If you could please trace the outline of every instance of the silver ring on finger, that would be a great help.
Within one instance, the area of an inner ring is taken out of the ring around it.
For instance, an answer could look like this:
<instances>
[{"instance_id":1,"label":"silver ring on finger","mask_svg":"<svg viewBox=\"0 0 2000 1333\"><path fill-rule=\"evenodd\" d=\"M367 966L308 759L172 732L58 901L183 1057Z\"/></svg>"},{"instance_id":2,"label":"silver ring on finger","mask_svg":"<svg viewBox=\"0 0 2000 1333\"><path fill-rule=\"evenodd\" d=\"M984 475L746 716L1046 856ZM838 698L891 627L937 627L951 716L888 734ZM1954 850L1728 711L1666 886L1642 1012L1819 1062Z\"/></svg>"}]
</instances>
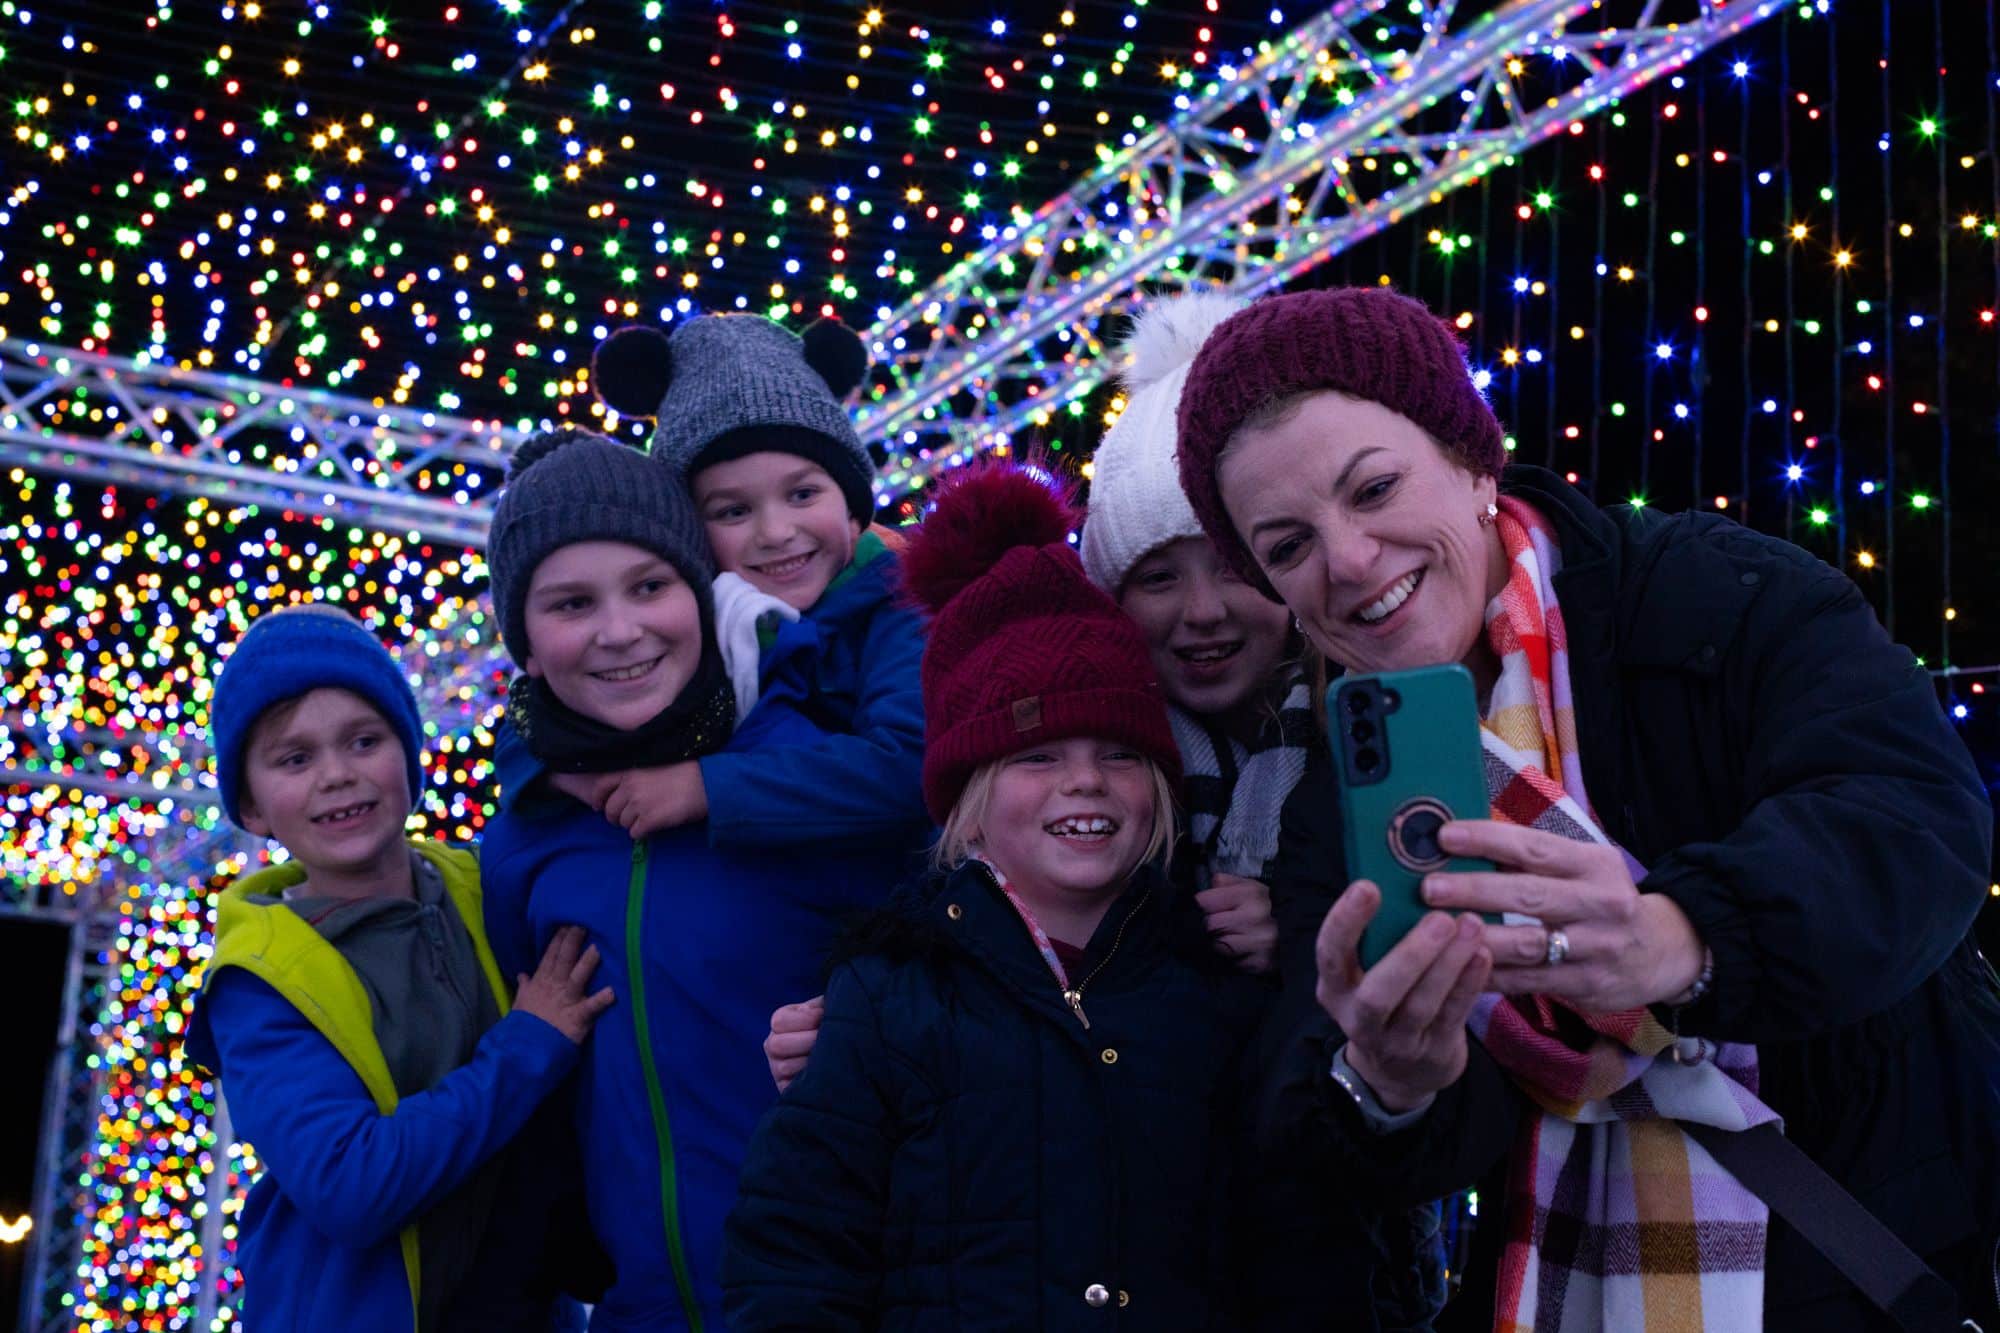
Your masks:
<instances>
[{"instance_id":1,"label":"silver ring on finger","mask_svg":"<svg viewBox=\"0 0 2000 1333\"><path fill-rule=\"evenodd\" d=\"M1565 932L1559 928L1548 930L1545 963L1551 966L1563 963L1570 955L1570 942Z\"/></svg>"}]
</instances>

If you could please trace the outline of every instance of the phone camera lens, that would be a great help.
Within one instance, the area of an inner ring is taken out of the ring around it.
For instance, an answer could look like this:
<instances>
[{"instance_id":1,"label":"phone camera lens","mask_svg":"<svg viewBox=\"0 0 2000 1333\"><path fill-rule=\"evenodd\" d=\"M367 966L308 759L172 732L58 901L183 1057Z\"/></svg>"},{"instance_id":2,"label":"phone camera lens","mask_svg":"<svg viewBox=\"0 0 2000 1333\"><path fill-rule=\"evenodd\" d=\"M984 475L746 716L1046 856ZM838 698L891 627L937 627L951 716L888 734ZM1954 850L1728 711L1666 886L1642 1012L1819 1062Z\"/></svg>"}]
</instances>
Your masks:
<instances>
[{"instance_id":1,"label":"phone camera lens","mask_svg":"<svg viewBox=\"0 0 2000 1333\"><path fill-rule=\"evenodd\" d=\"M1376 728L1372 722L1362 719L1352 723L1349 730L1350 737L1359 745L1366 745L1373 741L1376 735Z\"/></svg>"},{"instance_id":2,"label":"phone camera lens","mask_svg":"<svg viewBox=\"0 0 2000 1333\"><path fill-rule=\"evenodd\" d=\"M1381 765L1381 757L1375 749L1364 747L1355 752L1354 757L1355 765L1358 771L1364 774L1369 774L1378 771Z\"/></svg>"},{"instance_id":3,"label":"phone camera lens","mask_svg":"<svg viewBox=\"0 0 2000 1333\"><path fill-rule=\"evenodd\" d=\"M1347 693L1346 698L1347 707L1351 713L1358 715L1365 714L1371 710L1372 702L1365 690L1357 689Z\"/></svg>"}]
</instances>

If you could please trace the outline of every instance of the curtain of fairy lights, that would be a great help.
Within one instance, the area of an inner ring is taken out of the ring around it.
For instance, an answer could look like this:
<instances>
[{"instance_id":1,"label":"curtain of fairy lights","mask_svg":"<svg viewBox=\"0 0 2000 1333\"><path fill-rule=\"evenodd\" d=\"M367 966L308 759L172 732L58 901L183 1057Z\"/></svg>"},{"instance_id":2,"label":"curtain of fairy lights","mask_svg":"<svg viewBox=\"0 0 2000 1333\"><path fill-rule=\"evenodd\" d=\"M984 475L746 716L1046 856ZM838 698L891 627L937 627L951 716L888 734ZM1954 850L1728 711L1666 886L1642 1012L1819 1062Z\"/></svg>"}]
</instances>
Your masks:
<instances>
[{"instance_id":1,"label":"curtain of fairy lights","mask_svg":"<svg viewBox=\"0 0 2000 1333\"><path fill-rule=\"evenodd\" d=\"M1456 323L1522 460L1563 470L1602 501L1707 509L1789 537L1855 578L1895 632L1943 676L1940 694L1994 778L2000 738L2000 664L2000 526L1985 520L2000 474L1994 439L2000 367L2000 101L1997 5L1812 0L1298 280L1302 284L1393 281L1428 299ZM615 146L628 124L598 39L561 37L559 55L481 108L483 147L431 112L371 123L368 152L424 161L419 189L349 226L322 176L302 185L259 157L295 117L290 104L231 128L230 151L289 209L322 206L346 306L284 286L321 260L308 246L259 251L274 211L233 218L252 269L202 288L203 302L276 275L271 335L246 322L246 373L294 373L317 384L363 361L392 320L419 321L421 348L388 391L448 409L476 390L590 419L577 369L597 318L628 318L637 237L681 298L784 312L804 282L773 217L845 229L911 216L895 262L841 263L842 288L912 286L925 215L907 203L918 172L944 216L1001 190L999 175L971 176L985 122L955 110L959 84L1026 79L955 27L904 39L908 15L861 26L877 66L926 89L896 136L824 133L881 171L852 170L848 196L790 195L763 165L810 159L818 121L709 90L696 109L696 74L643 91L645 107L754 144L756 171L693 179L654 136L665 188L644 170L593 187L584 139ZM266 605L316 595L348 604L415 663L465 651L485 572L477 555L317 521L11 473L0 483L0 656L10 694L56 724L96 719L126 773L172 765L171 738L200 726L216 650ZM96 1140L69 1201L87 1236L71 1310L84 1328L184 1328L198 1304L234 1321L233 1212L256 1159L214 1136L212 1090L181 1062L178 1041L203 959L212 889L243 857L216 855L199 876L160 873L161 814L41 793L0 799L0 863L15 881L120 885L116 976L89 1055L104 1087ZM170 130L156 174L126 208L121 180L36 239L69 259L40 268L12 253L0 276L0 325L52 319L50 338L177 339L179 312L130 287L96 287L106 262L165 273L228 231L195 189L225 177L175 168ZM499 681L472 674L434 738L422 830L472 840L490 809L490 719ZM518 330L479 315L481 267L515 263L494 228L567 210L566 232L525 261L551 309ZM89 129L127 105L123 91L93 111L52 83L46 106L16 105L24 152L87 173ZM700 60L762 41L778 60L808 38L843 60L831 37L744 4ZM1081 51L1060 79L1125 77L1123 96L1164 109L1189 61L1156 89L1110 45ZM177 19L161 28L161 77L228 79L232 67ZM438 44L440 67L470 43L443 21L375 35L375 59ZM1111 398L1110 390L1044 441L1082 467ZM1033 23L981 17L977 40L1044 60ZM0 729L0 759L66 762L59 744L30 731ZM439 153L486 162L498 141L517 157L475 190ZM443 260L399 285L389 248L429 241ZM332 17L294 44L310 64L341 20ZM361 149L354 115L323 154ZM40 206L18 189L0 217ZM166 819L197 837L204 821L177 812ZM10 73L32 36L11 36ZM1198 15L1186 40L1214 45ZM699 228L667 215L700 207Z\"/></svg>"}]
</instances>

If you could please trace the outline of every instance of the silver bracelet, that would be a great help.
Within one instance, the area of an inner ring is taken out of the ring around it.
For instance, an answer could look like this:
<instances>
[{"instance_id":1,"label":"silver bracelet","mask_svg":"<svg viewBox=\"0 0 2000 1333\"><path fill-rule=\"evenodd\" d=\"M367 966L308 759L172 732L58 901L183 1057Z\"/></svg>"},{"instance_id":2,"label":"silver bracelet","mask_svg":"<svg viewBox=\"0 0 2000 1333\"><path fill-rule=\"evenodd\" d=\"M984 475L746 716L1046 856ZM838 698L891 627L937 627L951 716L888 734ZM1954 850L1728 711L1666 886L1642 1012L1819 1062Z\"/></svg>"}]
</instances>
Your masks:
<instances>
[{"instance_id":1,"label":"silver bracelet","mask_svg":"<svg viewBox=\"0 0 2000 1333\"><path fill-rule=\"evenodd\" d=\"M1714 971L1714 962L1712 950L1704 945L1702 966L1697 979L1689 989L1668 1002L1673 1008L1683 1008L1696 1002L1705 996L1711 989Z\"/></svg>"}]
</instances>

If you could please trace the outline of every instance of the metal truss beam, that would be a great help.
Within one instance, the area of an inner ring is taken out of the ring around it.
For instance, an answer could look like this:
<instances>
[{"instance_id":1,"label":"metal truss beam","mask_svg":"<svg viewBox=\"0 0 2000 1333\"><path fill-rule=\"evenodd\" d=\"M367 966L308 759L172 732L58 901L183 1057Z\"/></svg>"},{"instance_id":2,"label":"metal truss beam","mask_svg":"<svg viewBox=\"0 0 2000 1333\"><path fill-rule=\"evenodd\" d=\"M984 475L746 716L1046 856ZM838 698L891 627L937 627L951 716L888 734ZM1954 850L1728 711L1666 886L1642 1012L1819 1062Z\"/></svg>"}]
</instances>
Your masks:
<instances>
[{"instance_id":1,"label":"metal truss beam","mask_svg":"<svg viewBox=\"0 0 2000 1333\"><path fill-rule=\"evenodd\" d=\"M905 491L1030 426L1091 391L1112 368L1101 358L1100 321L1152 285L1168 290L1202 287L1253 294L1272 288L1394 224L1779 10L1783 0L1510 0L1478 12L1456 0L1342 0L1239 69L1224 69L1213 88L1027 218L1022 218L871 330L876 362L885 368L891 391L861 409L862 434L917 462L901 480Z\"/></svg>"},{"instance_id":2,"label":"metal truss beam","mask_svg":"<svg viewBox=\"0 0 2000 1333\"><path fill-rule=\"evenodd\" d=\"M1041 208L987 234L987 244L870 330L878 393L857 411L863 437L914 466L893 465L880 486L884 499L904 492L1090 392L1107 375L1099 322L1143 296L1143 286L1261 292L1335 256L1776 12L1784 0L1508 0L1492 6L1445 0L1340 0L1240 67L1225 67L1172 118L1135 141ZM515 428L158 363L10 340L0 342L0 460L43 470L479 546L507 455L522 437Z\"/></svg>"},{"instance_id":3,"label":"metal truss beam","mask_svg":"<svg viewBox=\"0 0 2000 1333\"><path fill-rule=\"evenodd\" d=\"M483 546L490 496L521 433L501 425L403 408L385 408L353 397L7 338L0 341L0 462L104 482L343 521L376 531L415 531L436 542Z\"/></svg>"},{"instance_id":4,"label":"metal truss beam","mask_svg":"<svg viewBox=\"0 0 2000 1333\"><path fill-rule=\"evenodd\" d=\"M41 1333L74 1326L67 1302L77 1287L88 1199L102 1087L101 1075L85 1057L92 1026L103 1007L105 987L116 962L117 919L99 914L72 919L58 1029L49 1061L37 1171L17 1325L25 1333Z\"/></svg>"}]
</instances>

